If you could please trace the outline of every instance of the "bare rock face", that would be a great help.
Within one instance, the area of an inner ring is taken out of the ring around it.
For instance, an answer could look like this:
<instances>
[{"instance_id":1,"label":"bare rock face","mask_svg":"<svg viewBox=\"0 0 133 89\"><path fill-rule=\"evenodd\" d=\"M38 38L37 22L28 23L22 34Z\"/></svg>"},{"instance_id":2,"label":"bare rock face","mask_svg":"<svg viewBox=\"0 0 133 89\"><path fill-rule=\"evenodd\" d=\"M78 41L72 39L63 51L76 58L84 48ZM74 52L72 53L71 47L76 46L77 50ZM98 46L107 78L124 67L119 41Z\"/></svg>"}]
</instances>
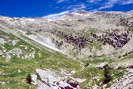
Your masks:
<instances>
[{"instance_id":1,"label":"bare rock face","mask_svg":"<svg viewBox=\"0 0 133 89\"><path fill-rule=\"evenodd\" d=\"M55 72L57 71L49 70L36 69L36 74L31 74L29 79L28 77L27 79L28 83L33 84L37 86L37 89L81 89L79 83L71 78L68 78L68 76L64 76L63 74L63 76L57 73Z\"/></svg>"},{"instance_id":2,"label":"bare rock face","mask_svg":"<svg viewBox=\"0 0 133 89\"><path fill-rule=\"evenodd\" d=\"M98 36L95 34L93 34L93 37L97 39L99 41L105 42L103 43L106 44L106 43L114 47L115 48L121 48L125 45L127 44L130 39L131 35L130 36L129 31L124 30L126 31L116 30L112 31L114 32L106 32L100 36Z\"/></svg>"}]
</instances>

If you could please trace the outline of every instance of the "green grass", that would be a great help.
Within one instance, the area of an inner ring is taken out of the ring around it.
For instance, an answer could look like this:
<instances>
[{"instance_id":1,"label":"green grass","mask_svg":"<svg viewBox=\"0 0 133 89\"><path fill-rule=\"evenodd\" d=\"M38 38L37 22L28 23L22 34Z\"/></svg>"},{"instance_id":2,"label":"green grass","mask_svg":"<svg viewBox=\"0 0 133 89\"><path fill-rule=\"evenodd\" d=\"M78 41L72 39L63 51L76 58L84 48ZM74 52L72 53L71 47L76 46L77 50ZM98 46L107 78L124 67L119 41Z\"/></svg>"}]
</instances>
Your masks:
<instances>
[{"instance_id":1,"label":"green grass","mask_svg":"<svg viewBox=\"0 0 133 89\"><path fill-rule=\"evenodd\" d=\"M88 67L81 71L76 73L74 76L74 77L86 79L88 81L86 81L82 83L81 84L81 88L84 89L92 89L92 85L93 87L96 83L98 85L100 89L101 89L102 85L103 87L102 83L104 80L105 79L104 74L104 70L96 68L96 67L91 66L89 67ZM114 82L113 81L120 78L124 75L125 72L122 70L108 70L108 71L112 78L110 82L108 84L107 82L107 87L110 87Z\"/></svg>"},{"instance_id":2,"label":"green grass","mask_svg":"<svg viewBox=\"0 0 133 89\"><path fill-rule=\"evenodd\" d=\"M45 53L45 50L42 55L42 57L34 59L28 60L21 59L15 58L17 59L11 59L11 61L9 62L4 62L4 60L0 60L0 71L1 71L5 74L1 74L0 77L0 81L5 81L6 79L8 83L9 81L9 84L4 85L0 86L0 89L7 89L7 87L10 87L12 89L31 89L28 87L32 86L22 82L27 80L26 79L27 75L35 72L35 69L39 68L44 69L50 69L48 68L57 69L64 68L70 71L73 70L79 70L80 68L80 63L75 61L71 59L69 59L65 57L49 53L50 54ZM18 85L20 82L20 86L18 88ZM11 82L10 84L10 81L14 81L15 82ZM19 71L21 72L18 72Z\"/></svg>"},{"instance_id":3,"label":"green grass","mask_svg":"<svg viewBox=\"0 0 133 89\"><path fill-rule=\"evenodd\" d=\"M88 58L90 59L86 60L82 60L83 63L86 64L92 64L97 65L101 63L105 62L109 64L111 64L113 61L111 57L104 55L100 56L93 56Z\"/></svg>"},{"instance_id":4,"label":"green grass","mask_svg":"<svg viewBox=\"0 0 133 89\"><path fill-rule=\"evenodd\" d=\"M79 62L65 56L56 52L51 52L46 49L42 48L39 46L35 46L35 44L30 44L25 41L18 38L10 34L5 33L0 31L0 34L2 34L5 36L4 37L11 38L7 40L12 40L16 39L19 40L15 47L10 44L4 44L4 49L8 50L12 50L14 48L18 48L22 49L22 51L26 54L28 54L34 51L35 51L35 58L29 59L23 59L22 57L18 58L17 56L12 56L11 60L8 62L4 61L6 60L4 57L0 56L0 82L6 82L4 83L6 84L2 84L0 83L0 89L9 89L7 88L14 89L35 89L35 86L27 84L26 82L26 78L28 74L34 73L37 68L46 69L50 69L50 68L58 70L59 69L63 68L69 71L74 70L78 71L79 69L80 71L80 64ZM27 47L27 49L24 48Z\"/></svg>"},{"instance_id":5,"label":"green grass","mask_svg":"<svg viewBox=\"0 0 133 89\"><path fill-rule=\"evenodd\" d=\"M77 62L67 58L59 56L51 56L52 54L50 55L46 55L45 57L45 55L41 58L29 60L17 59L13 59L9 62L8 63L1 60L0 61L0 71L3 71L4 74L0 75L0 81L4 81L7 80L8 82L12 81L16 81L12 83L12 82L6 85L6 87L10 87L12 89L19 89L18 84L19 82L21 85L20 89L29 89L28 87L32 86L31 85L25 84L23 84L23 81L27 81L25 80L28 74L34 73L36 68L47 69L51 68L53 69L57 69L64 68L68 70L79 70L80 68L80 64ZM7 89L2 86L4 85L0 86L0 89ZM20 71L20 72L17 71L21 70ZM28 88L25 88L26 87Z\"/></svg>"},{"instance_id":6,"label":"green grass","mask_svg":"<svg viewBox=\"0 0 133 89\"><path fill-rule=\"evenodd\" d=\"M121 58L121 60L123 60L128 59L126 60L131 59L133 58L133 54L130 54L126 56Z\"/></svg>"}]
</instances>

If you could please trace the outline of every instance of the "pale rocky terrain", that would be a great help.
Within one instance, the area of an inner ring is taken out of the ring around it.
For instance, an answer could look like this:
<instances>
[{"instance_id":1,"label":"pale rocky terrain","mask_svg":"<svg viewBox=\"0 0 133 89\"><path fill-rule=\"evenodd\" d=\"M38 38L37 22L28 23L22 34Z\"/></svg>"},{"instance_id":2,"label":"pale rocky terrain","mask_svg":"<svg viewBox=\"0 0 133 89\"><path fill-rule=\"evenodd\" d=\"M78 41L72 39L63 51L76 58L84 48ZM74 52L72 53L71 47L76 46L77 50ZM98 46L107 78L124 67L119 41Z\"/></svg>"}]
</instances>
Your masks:
<instances>
[{"instance_id":1,"label":"pale rocky terrain","mask_svg":"<svg viewBox=\"0 0 133 89\"><path fill-rule=\"evenodd\" d=\"M29 18L15 18L0 16L0 77L0 85L2 85L1 89L63 89L133 89L133 42L133 11L125 12L96 12L79 11L75 12L69 12L62 15L57 16L53 17L45 16L47 17ZM12 75L10 71L14 71Z\"/></svg>"}]
</instances>

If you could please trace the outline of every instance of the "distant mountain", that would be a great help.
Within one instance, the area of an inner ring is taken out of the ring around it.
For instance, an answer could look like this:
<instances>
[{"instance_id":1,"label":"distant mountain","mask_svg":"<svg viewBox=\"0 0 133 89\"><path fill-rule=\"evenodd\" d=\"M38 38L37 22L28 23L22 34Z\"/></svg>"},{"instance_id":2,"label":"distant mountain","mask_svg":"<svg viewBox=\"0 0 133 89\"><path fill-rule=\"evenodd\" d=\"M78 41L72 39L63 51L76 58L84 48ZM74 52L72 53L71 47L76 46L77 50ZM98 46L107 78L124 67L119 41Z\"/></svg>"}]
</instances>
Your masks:
<instances>
[{"instance_id":1,"label":"distant mountain","mask_svg":"<svg viewBox=\"0 0 133 89\"><path fill-rule=\"evenodd\" d=\"M133 11L125 12L120 12L112 11L108 12L104 11L100 11L90 12L82 10L77 11L68 11L61 13L47 16L38 18L15 18L0 16L0 33L1 31L0 40L0 65L4 66L0 68L0 76L3 76L0 79L0 84L6 84L1 86L0 88L5 89L10 88L17 89L19 88L18 84L20 83L21 89L25 89L25 87L32 87L37 88L33 85L36 85L38 89L91 89L118 89L120 84L122 89L132 89L133 76L133 59L133 15ZM28 82L28 83L22 81L24 77ZM11 69L14 72L10 73ZM15 71L22 71L19 73ZM127 80L123 78L128 77ZM67 85L61 85L62 83ZM75 86L71 85L75 83ZM21 66L18 65L21 64Z\"/></svg>"}]
</instances>

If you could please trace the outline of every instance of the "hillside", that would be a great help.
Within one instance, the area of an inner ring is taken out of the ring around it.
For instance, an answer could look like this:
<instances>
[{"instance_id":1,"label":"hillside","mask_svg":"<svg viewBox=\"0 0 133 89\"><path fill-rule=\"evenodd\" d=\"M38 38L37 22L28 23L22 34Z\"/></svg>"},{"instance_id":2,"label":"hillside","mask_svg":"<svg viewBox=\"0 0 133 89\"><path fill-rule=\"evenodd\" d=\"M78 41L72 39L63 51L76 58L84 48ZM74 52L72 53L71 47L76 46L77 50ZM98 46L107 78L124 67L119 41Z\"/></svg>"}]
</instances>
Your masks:
<instances>
[{"instance_id":1,"label":"hillside","mask_svg":"<svg viewBox=\"0 0 133 89\"><path fill-rule=\"evenodd\" d=\"M15 18L0 16L0 85L0 89L62 89L132 89L133 76L133 11L125 12L95 12L79 11L74 12L70 12L62 14L37 18Z\"/></svg>"}]
</instances>

